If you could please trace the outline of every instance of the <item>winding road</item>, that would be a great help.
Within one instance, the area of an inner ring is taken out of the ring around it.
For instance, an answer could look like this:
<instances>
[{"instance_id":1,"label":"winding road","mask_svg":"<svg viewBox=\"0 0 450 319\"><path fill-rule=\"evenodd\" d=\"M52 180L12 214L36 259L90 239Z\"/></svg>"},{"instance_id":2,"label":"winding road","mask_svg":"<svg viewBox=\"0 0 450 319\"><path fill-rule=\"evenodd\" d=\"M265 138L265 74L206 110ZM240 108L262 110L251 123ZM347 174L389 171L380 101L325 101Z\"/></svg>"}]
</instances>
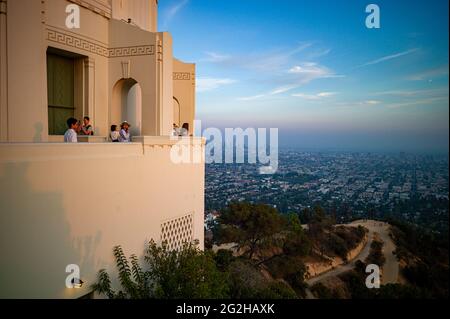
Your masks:
<instances>
[{"instance_id":1,"label":"winding road","mask_svg":"<svg viewBox=\"0 0 450 319\"><path fill-rule=\"evenodd\" d=\"M380 238L383 242L383 253L386 259L385 263L382 268L382 276L381 280L382 284L394 283L398 283L399 267L399 263L394 253L396 246L389 235L390 233L390 225L386 223L368 220L369 221L356 221L348 225L351 226L356 226L360 225L369 229L369 241L365 248L369 246L368 252L370 249L370 243L372 242L374 233L378 233ZM363 258L365 259L368 255Z\"/></svg>"},{"instance_id":2,"label":"winding road","mask_svg":"<svg viewBox=\"0 0 450 319\"><path fill-rule=\"evenodd\" d=\"M359 260L364 261L368 256L370 252L370 247L375 233L378 233L380 239L384 242L383 251L386 261L382 268L382 275L381 280L382 284L394 283L398 282L399 264L393 252L395 251L396 247L389 235L390 231L390 225L386 223L369 220L359 220L345 225L348 226L355 227L362 226L368 229L368 239L366 244L357 256L347 264L343 264L331 270L306 280L306 282L310 287L315 284L327 278L333 277L350 270L354 268L355 263ZM308 288L306 291L307 299L314 299L314 296Z\"/></svg>"}]
</instances>

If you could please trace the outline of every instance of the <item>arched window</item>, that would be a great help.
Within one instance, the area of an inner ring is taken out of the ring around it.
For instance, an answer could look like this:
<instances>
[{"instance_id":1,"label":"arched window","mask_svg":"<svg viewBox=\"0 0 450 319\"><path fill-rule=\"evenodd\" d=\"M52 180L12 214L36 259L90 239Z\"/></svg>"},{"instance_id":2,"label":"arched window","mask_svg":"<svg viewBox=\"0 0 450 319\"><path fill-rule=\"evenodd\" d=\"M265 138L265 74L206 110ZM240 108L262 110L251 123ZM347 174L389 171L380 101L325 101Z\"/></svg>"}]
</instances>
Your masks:
<instances>
[{"instance_id":1,"label":"arched window","mask_svg":"<svg viewBox=\"0 0 450 319\"><path fill-rule=\"evenodd\" d=\"M120 79L115 85L113 89L112 103L110 120L112 125L119 125L124 121L131 123L131 136L141 136L142 106L142 92L141 87L137 81L131 78L129 79Z\"/></svg>"},{"instance_id":2,"label":"arched window","mask_svg":"<svg viewBox=\"0 0 450 319\"><path fill-rule=\"evenodd\" d=\"M173 97L173 123L180 127L181 123L180 112L181 114L180 105L180 104L177 98L175 97Z\"/></svg>"}]
</instances>

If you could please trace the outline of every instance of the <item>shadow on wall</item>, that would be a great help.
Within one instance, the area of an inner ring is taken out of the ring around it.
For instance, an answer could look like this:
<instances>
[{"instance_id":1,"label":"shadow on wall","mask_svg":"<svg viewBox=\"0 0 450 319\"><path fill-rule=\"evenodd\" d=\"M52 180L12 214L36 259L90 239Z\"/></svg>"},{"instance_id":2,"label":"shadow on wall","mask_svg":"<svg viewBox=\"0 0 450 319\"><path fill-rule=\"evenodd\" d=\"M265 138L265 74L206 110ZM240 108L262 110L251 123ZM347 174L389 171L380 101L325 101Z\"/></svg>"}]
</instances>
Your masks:
<instances>
[{"instance_id":1,"label":"shadow on wall","mask_svg":"<svg viewBox=\"0 0 450 319\"><path fill-rule=\"evenodd\" d=\"M34 126L35 130L35 134L33 138L33 141L34 143L38 143L42 142L43 126L44 125L40 122L36 122Z\"/></svg>"},{"instance_id":2,"label":"shadow on wall","mask_svg":"<svg viewBox=\"0 0 450 319\"><path fill-rule=\"evenodd\" d=\"M78 239L78 245L74 245L70 235L70 227L65 215L63 204L63 195L59 193L45 193L33 191L27 178L27 169L28 164L24 163L0 164L0 260L0 298L54 298L68 296L65 281L68 274L65 271L68 264L84 263L80 267L93 267L93 252L101 237L99 232L94 239L90 238Z\"/></svg>"},{"instance_id":3,"label":"shadow on wall","mask_svg":"<svg viewBox=\"0 0 450 319\"><path fill-rule=\"evenodd\" d=\"M96 275L98 270L105 266L103 263L98 262L96 256L97 249L102 239L101 232L98 231L94 237L90 236L86 237L77 237L75 244L76 251L80 254L79 264L81 272L81 276L84 281L90 279L91 281L85 283L88 285L93 284L92 280L96 280L94 278L87 278L86 276L87 274L92 275L92 274Z\"/></svg>"}]
</instances>

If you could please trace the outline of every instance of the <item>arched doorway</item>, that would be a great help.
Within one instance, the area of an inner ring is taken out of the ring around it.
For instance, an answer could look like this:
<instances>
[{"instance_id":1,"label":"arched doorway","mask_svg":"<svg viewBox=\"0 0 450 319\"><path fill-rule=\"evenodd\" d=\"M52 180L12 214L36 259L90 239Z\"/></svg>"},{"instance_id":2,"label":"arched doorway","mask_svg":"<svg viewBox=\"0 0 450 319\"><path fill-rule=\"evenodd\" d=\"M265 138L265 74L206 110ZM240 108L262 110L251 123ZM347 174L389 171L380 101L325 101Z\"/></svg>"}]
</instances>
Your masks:
<instances>
[{"instance_id":1,"label":"arched doorway","mask_svg":"<svg viewBox=\"0 0 450 319\"><path fill-rule=\"evenodd\" d=\"M111 124L119 125L124 121L131 123L131 132L132 136L141 136L142 107L142 92L141 87L137 81L131 78L129 79L122 79L117 82L113 89L112 100L111 117L110 115Z\"/></svg>"},{"instance_id":2,"label":"arched doorway","mask_svg":"<svg viewBox=\"0 0 450 319\"><path fill-rule=\"evenodd\" d=\"M175 97L173 97L173 123L175 123L179 128L181 125L181 120L180 115L181 111L180 108L180 104L177 98Z\"/></svg>"}]
</instances>

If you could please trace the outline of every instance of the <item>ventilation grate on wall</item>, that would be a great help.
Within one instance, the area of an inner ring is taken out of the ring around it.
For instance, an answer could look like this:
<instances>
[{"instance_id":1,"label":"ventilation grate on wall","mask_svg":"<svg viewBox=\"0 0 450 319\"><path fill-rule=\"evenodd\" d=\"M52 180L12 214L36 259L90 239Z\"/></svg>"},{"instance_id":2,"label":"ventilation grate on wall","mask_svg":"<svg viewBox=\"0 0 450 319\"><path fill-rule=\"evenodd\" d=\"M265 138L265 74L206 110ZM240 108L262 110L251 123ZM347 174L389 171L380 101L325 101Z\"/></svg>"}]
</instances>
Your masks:
<instances>
[{"instance_id":1,"label":"ventilation grate on wall","mask_svg":"<svg viewBox=\"0 0 450 319\"><path fill-rule=\"evenodd\" d=\"M183 246L184 243L189 243L193 241L193 216L194 215L190 214L185 216L167 221L161 224L161 243L166 242L169 250L180 250Z\"/></svg>"}]
</instances>

